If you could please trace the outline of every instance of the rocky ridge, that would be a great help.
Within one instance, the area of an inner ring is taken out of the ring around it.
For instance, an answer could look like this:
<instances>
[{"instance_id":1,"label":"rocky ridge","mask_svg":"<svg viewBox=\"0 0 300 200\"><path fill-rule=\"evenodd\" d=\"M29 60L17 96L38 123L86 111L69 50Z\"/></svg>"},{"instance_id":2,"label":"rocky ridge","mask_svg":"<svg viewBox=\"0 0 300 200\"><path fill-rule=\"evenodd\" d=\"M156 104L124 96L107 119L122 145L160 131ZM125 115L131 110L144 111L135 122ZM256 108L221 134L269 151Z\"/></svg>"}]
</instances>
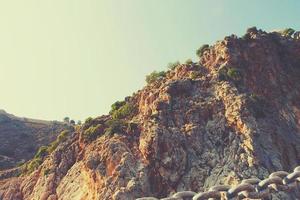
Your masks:
<instances>
[{"instance_id":1,"label":"rocky ridge","mask_svg":"<svg viewBox=\"0 0 300 200\"><path fill-rule=\"evenodd\" d=\"M149 84L132 96L125 99L126 105L133 105L135 109L128 115L116 117L114 113L88 120L74 132L49 155L45 157L43 163L32 173L0 180L0 200L34 200L113 199L118 200L133 199L144 196L165 197L177 191L185 190L200 191L218 184L236 185L242 179L253 177L264 178L277 169L290 171L300 163L300 84L300 40L296 37L285 36L276 32L269 33L253 28L248 30L243 38L232 35L205 49L198 63L183 64L167 72L163 78ZM294 199L285 194L277 194L273 199ZM96 133L96 137L89 133Z\"/></svg>"}]
</instances>

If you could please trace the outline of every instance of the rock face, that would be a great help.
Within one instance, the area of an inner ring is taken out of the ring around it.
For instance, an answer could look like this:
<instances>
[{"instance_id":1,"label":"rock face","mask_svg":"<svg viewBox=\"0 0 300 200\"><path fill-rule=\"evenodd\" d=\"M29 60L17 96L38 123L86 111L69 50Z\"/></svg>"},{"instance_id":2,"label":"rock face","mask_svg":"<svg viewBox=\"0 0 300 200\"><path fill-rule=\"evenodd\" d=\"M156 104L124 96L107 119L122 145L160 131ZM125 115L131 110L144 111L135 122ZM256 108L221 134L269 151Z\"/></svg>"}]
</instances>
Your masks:
<instances>
[{"instance_id":1,"label":"rock face","mask_svg":"<svg viewBox=\"0 0 300 200\"><path fill-rule=\"evenodd\" d=\"M83 139L87 129L100 124L107 131L112 116L103 116L90 120L77 130L50 155L46 158L36 171L28 175L0 180L0 200L35 200L112 199L118 200L133 199L144 196L165 197L177 191L186 190L201 191L217 184L235 185L242 179L253 177L264 178L277 169L290 171L300 163L300 40L271 33L250 29L243 39L232 36L228 37L205 50L198 63L180 65L173 70L167 72L166 77L148 85L131 97L126 98L126 102L136 107L134 114L123 118L129 126L125 129L121 129L99 134L97 139L87 142ZM279 199L293 199L288 196L280 196Z\"/></svg>"},{"instance_id":2,"label":"rock face","mask_svg":"<svg viewBox=\"0 0 300 200\"><path fill-rule=\"evenodd\" d=\"M19 163L24 162L32 158L35 153L40 146L45 145L53 141L62 130L70 128L65 124L58 122L54 122L38 120L23 118L16 117L0 109L0 139L1 143L0 148L0 170L7 169L15 166Z\"/></svg>"}]
</instances>

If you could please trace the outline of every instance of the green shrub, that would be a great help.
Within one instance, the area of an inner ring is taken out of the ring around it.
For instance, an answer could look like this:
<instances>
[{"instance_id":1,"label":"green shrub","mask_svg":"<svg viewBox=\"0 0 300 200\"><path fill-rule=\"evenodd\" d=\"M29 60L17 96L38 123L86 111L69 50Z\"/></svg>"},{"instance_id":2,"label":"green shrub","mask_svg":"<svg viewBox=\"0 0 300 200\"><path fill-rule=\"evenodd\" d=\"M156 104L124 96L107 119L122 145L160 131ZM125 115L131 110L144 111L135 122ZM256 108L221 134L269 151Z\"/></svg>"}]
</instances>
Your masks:
<instances>
[{"instance_id":1,"label":"green shrub","mask_svg":"<svg viewBox=\"0 0 300 200\"><path fill-rule=\"evenodd\" d=\"M166 76L166 72L162 71L161 72L153 71L152 73L146 76L146 82L149 84L154 82L157 81L157 80L162 78Z\"/></svg>"},{"instance_id":2,"label":"green shrub","mask_svg":"<svg viewBox=\"0 0 300 200\"><path fill-rule=\"evenodd\" d=\"M52 153L57 147L59 144L65 141L67 137L70 132L66 130L64 131L63 131L57 136L56 140L51 143L50 144L47 148L48 152L48 153Z\"/></svg>"},{"instance_id":3,"label":"green shrub","mask_svg":"<svg viewBox=\"0 0 300 200\"><path fill-rule=\"evenodd\" d=\"M190 78L193 79L193 80L198 78L201 77L201 73L197 71L192 71L190 74Z\"/></svg>"},{"instance_id":4,"label":"green shrub","mask_svg":"<svg viewBox=\"0 0 300 200\"><path fill-rule=\"evenodd\" d=\"M27 173L28 174L32 172L38 168L42 163L43 160L40 158L35 158L33 159L23 166L23 170L22 168L23 173Z\"/></svg>"},{"instance_id":5,"label":"green shrub","mask_svg":"<svg viewBox=\"0 0 300 200\"><path fill-rule=\"evenodd\" d=\"M242 74L240 70L236 68L232 67L224 67L220 69L219 68L218 75L219 80L223 81L227 80L228 81L232 80L231 81L237 82L241 80L242 80Z\"/></svg>"},{"instance_id":6,"label":"green shrub","mask_svg":"<svg viewBox=\"0 0 300 200\"><path fill-rule=\"evenodd\" d=\"M119 109L121 107L127 103L124 101L116 101L115 103L111 105L111 109L110 114L111 114L115 111Z\"/></svg>"},{"instance_id":7,"label":"green shrub","mask_svg":"<svg viewBox=\"0 0 300 200\"><path fill-rule=\"evenodd\" d=\"M201 57L207 49L208 51L209 49L209 45L207 44L202 45L199 49L197 49L196 53L198 57Z\"/></svg>"},{"instance_id":8,"label":"green shrub","mask_svg":"<svg viewBox=\"0 0 300 200\"><path fill-rule=\"evenodd\" d=\"M41 146L38 150L33 159L22 165L22 173L30 173L37 169L42 163L45 157L46 156L54 151L61 142L65 141L67 137L70 132L68 130L64 130L57 136L56 140L51 143L47 146Z\"/></svg>"},{"instance_id":9,"label":"green shrub","mask_svg":"<svg viewBox=\"0 0 300 200\"><path fill-rule=\"evenodd\" d=\"M192 59L187 59L185 62L186 65L190 65L194 63L193 62Z\"/></svg>"},{"instance_id":10,"label":"green shrub","mask_svg":"<svg viewBox=\"0 0 300 200\"><path fill-rule=\"evenodd\" d=\"M68 117L66 117L62 120L66 123L69 123L70 122L70 118Z\"/></svg>"},{"instance_id":11,"label":"green shrub","mask_svg":"<svg viewBox=\"0 0 300 200\"><path fill-rule=\"evenodd\" d=\"M177 62L169 63L167 67L168 69L173 70L178 66L180 65L180 62L179 61L175 61Z\"/></svg>"},{"instance_id":12,"label":"green shrub","mask_svg":"<svg viewBox=\"0 0 300 200\"><path fill-rule=\"evenodd\" d=\"M48 156L48 147L46 146L41 146L38 150L34 157L35 158L42 158L46 156L47 154Z\"/></svg>"},{"instance_id":13,"label":"green shrub","mask_svg":"<svg viewBox=\"0 0 300 200\"><path fill-rule=\"evenodd\" d=\"M135 113L136 109L136 108L133 104L126 102L125 104L120 107L116 110L114 110L110 112L111 114L113 119L121 119L126 118L131 116Z\"/></svg>"},{"instance_id":14,"label":"green shrub","mask_svg":"<svg viewBox=\"0 0 300 200\"><path fill-rule=\"evenodd\" d=\"M88 117L85 121L84 123L89 125L90 124L92 123L93 119L92 117Z\"/></svg>"},{"instance_id":15,"label":"green shrub","mask_svg":"<svg viewBox=\"0 0 300 200\"><path fill-rule=\"evenodd\" d=\"M286 36L291 37L295 32L295 30L291 28L288 28L282 31L282 32L284 36Z\"/></svg>"},{"instance_id":16,"label":"green shrub","mask_svg":"<svg viewBox=\"0 0 300 200\"><path fill-rule=\"evenodd\" d=\"M235 81L238 81L242 79L241 73L240 70L239 70L236 68L229 68L227 72L227 76L231 79Z\"/></svg>"},{"instance_id":17,"label":"green shrub","mask_svg":"<svg viewBox=\"0 0 300 200\"><path fill-rule=\"evenodd\" d=\"M84 140L89 141L89 142L95 140L103 131L103 125L101 124L97 124L99 125L89 127L88 129L84 131L82 137L83 135Z\"/></svg>"},{"instance_id":18,"label":"green shrub","mask_svg":"<svg viewBox=\"0 0 300 200\"><path fill-rule=\"evenodd\" d=\"M105 131L105 133L111 135L115 133L124 133L124 131L126 127L126 122L124 120L118 119L111 119L106 122L106 124L108 127Z\"/></svg>"}]
</instances>

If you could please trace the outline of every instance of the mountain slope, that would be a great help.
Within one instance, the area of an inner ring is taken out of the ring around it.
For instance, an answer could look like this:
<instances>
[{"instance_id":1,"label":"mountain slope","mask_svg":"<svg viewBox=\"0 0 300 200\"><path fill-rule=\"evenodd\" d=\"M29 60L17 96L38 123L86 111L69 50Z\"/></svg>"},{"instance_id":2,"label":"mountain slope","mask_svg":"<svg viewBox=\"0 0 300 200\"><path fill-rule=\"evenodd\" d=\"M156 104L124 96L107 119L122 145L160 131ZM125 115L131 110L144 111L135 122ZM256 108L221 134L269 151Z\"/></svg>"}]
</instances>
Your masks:
<instances>
[{"instance_id":1,"label":"mountain slope","mask_svg":"<svg viewBox=\"0 0 300 200\"><path fill-rule=\"evenodd\" d=\"M264 178L277 169L290 171L300 163L300 84L300 40L274 32L268 33L251 28L243 38L230 36L212 46L203 48L199 63L182 64L171 70L136 93L131 97L127 97L124 102L118 102L112 106L112 110L109 115L87 120L81 127L77 129L49 155L43 157L43 162L33 173L7 179L0 181L0 199L9 200L61 199L65 200L78 199L133 199L144 196L165 197L176 191L187 190L200 191L218 184L236 185L242 179L253 177ZM277 194L278 199L293 199L293 197L285 194Z\"/></svg>"},{"instance_id":2,"label":"mountain slope","mask_svg":"<svg viewBox=\"0 0 300 200\"><path fill-rule=\"evenodd\" d=\"M45 145L53 141L59 133L63 130L68 128L69 126L65 124L58 122L54 122L22 118L17 117L0 110L0 139L1 143L0 148L0 170L9 168L15 166L19 163L26 161L32 158L35 153L40 146Z\"/></svg>"}]
</instances>

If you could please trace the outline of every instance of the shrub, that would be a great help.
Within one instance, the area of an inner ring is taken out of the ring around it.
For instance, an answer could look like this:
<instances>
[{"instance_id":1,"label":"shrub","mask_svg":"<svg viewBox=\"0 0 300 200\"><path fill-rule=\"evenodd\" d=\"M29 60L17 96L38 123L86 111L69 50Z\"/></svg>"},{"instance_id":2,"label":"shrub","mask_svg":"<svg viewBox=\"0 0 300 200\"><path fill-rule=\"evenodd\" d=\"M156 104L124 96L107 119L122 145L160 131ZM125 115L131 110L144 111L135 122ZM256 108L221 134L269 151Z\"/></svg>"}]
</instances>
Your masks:
<instances>
[{"instance_id":1,"label":"shrub","mask_svg":"<svg viewBox=\"0 0 300 200\"><path fill-rule=\"evenodd\" d=\"M45 157L46 156L54 151L60 143L66 140L67 136L70 132L68 130L64 130L66 131L62 131L57 137L56 140L52 142L49 146L41 146L38 150L33 159L22 165L22 173L30 173L37 169L42 163Z\"/></svg>"},{"instance_id":2,"label":"shrub","mask_svg":"<svg viewBox=\"0 0 300 200\"><path fill-rule=\"evenodd\" d=\"M256 27L254 26L249 28L246 30L247 35L248 34L253 33L257 33L258 31Z\"/></svg>"},{"instance_id":3,"label":"shrub","mask_svg":"<svg viewBox=\"0 0 300 200\"><path fill-rule=\"evenodd\" d=\"M42 163L42 159L40 158L35 158L33 159L24 165L23 165L22 169L22 173L26 173L28 174L32 172L38 168Z\"/></svg>"},{"instance_id":4,"label":"shrub","mask_svg":"<svg viewBox=\"0 0 300 200\"><path fill-rule=\"evenodd\" d=\"M194 63L193 62L192 59L187 59L185 62L186 65L190 65Z\"/></svg>"},{"instance_id":5,"label":"shrub","mask_svg":"<svg viewBox=\"0 0 300 200\"><path fill-rule=\"evenodd\" d=\"M70 122L70 118L68 117L66 117L62 120L66 123L69 123Z\"/></svg>"},{"instance_id":6,"label":"shrub","mask_svg":"<svg viewBox=\"0 0 300 200\"><path fill-rule=\"evenodd\" d=\"M197 71L192 71L190 74L190 78L192 79L196 79L200 77L201 75L201 73Z\"/></svg>"},{"instance_id":7,"label":"shrub","mask_svg":"<svg viewBox=\"0 0 300 200\"><path fill-rule=\"evenodd\" d=\"M82 137L83 135L84 140L89 141L89 142L95 140L103 131L103 125L101 124L97 124L99 125L89 127L88 129L84 131Z\"/></svg>"},{"instance_id":8,"label":"shrub","mask_svg":"<svg viewBox=\"0 0 300 200\"><path fill-rule=\"evenodd\" d=\"M56 149L59 144L66 140L67 137L70 132L66 130L64 131L63 131L57 136L56 140L51 143L50 144L48 147L48 153L51 153Z\"/></svg>"},{"instance_id":9,"label":"shrub","mask_svg":"<svg viewBox=\"0 0 300 200\"><path fill-rule=\"evenodd\" d=\"M228 81L230 80L236 82L240 81L242 78L242 74L240 70L236 68L232 67L224 67L220 69L219 68L218 75L219 80L223 81L227 80Z\"/></svg>"},{"instance_id":10,"label":"shrub","mask_svg":"<svg viewBox=\"0 0 300 200\"><path fill-rule=\"evenodd\" d=\"M126 102L124 101L116 101L115 103L111 105L111 109L110 114L117 110L124 105L125 105Z\"/></svg>"},{"instance_id":11,"label":"shrub","mask_svg":"<svg viewBox=\"0 0 300 200\"><path fill-rule=\"evenodd\" d=\"M116 110L111 111L112 118L115 119L121 119L129 117L133 115L136 110L136 107L131 103L126 102L125 104L120 107Z\"/></svg>"},{"instance_id":12,"label":"shrub","mask_svg":"<svg viewBox=\"0 0 300 200\"><path fill-rule=\"evenodd\" d=\"M200 57L203 55L206 50L209 50L209 45L207 44L205 44L201 46L196 52L197 56Z\"/></svg>"},{"instance_id":13,"label":"shrub","mask_svg":"<svg viewBox=\"0 0 300 200\"><path fill-rule=\"evenodd\" d=\"M282 31L282 32L284 36L286 36L291 37L295 32L295 30L291 28L288 28Z\"/></svg>"},{"instance_id":14,"label":"shrub","mask_svg":"<svg viewBox=\"0 0 300 200\"><path fill-rule=\"evenodd\" d=\"M38 150L34 157L35 158L41 158L45 157L48 153L48 147L46 146L41 146Z\"/></svg>"},{"instance_id":15,"label":"shrub","mask_svg":"<svg viewBox=\"0 0 300 200\"><path fill-rule=\"evenodd\" d=\"M174 70L179 64L180 66L180 62L178 61L171 63L168 64L167 68L171 70Z\"/></svg>"},{"instance_id":16,"label":"shrub","mask_svg":"<svg viewBox=\"0 0 300 200\"><path fill-rule=\"evenodd\" d=\"M43 172L44 176L47 176L51 171L51 170L47 168L47 170L46 168Z\"/></svg>"},{"instance_id":17,"label":"shrub","mask_svg":"<svg viewBox=\"0 0 300 200\"><path fill-rule=\"evenodd\" d=\"M64 141L69 133L69 131L65 130L63 131L57 136L57 140L60 142Z\"/></svg>"},{"instance_id":18,"label":"shrub","mask_svg":"<svg viewBox=\"0 0 300 200\"><path fill-rule=\"evenodd\" d=\"M235 81L238 81L242 79L241 73L240 70L239 70L236 68L229 68L227 72L227 76L231 79Z\"/></svg>"},{"instance_id":19,"label":"shrub","mask_svg":"<svg viewBox=\"0 0 300 200\"><path fill-rule=\"evenodd\" d=\"M127 125L127 132L135 132L138 128L138 123L134 122L129 122Z\"/></svg>"},{"instance_id":20,"label":"shrub","mask_svg":"<svg viewBox=\"0 0 300 200\"><path fill-rule=\"evenodd\" d=\"M219 68L218 75L219 80L223 81L227 80L227 69L224 67L220 69Z\"/></svg>"},{"instance_id":21,"label":"shrub","mask_svg":"<svg viewBox=\"0 0 300 200\"><path fill-rule=\"evenodd\" d=\"M108 127L105 132L106 133L110 135L116 133L124 133L124 129L126 128L126 124L124 120L118 119L111 119L106 122L106 124Z\"/></svg>"},{"instance_id":22,"label":"shrub","mask_svg":"<svg viewBox=\"0 0 300 200\"><path fill-rule=\"evenodd\" d=\"M161 72L153 71L152 73L146 76L146 82L149 84L154 82L157 81L157 80L162 78L166 76L166 72L162 71Z\"/></svg>"}]
</instances>

